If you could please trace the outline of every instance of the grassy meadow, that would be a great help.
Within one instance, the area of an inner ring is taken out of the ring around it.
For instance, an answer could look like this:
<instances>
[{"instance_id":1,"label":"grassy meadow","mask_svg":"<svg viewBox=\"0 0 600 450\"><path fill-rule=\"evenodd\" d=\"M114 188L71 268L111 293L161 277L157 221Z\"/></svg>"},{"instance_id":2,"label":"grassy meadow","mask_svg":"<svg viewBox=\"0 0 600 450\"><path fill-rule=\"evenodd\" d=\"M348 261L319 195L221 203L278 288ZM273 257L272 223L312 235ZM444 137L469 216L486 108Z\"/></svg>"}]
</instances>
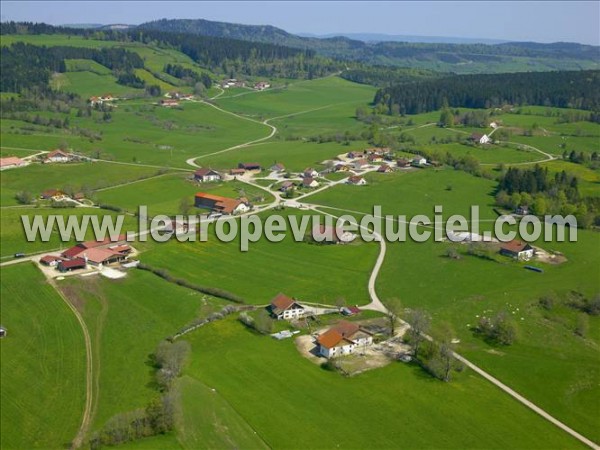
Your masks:
<instances>
[{"instance_id":1,"label":"grassy meadow","mask_svg":"<svg viewBox=\"0 0 600 450\"><path fill-rule=\"evenodd\" d=\"M33 264L27 263L2 268L0 282L0 321L9 334L0 341L0 445L3 449L66 448L75 436L81 422L85 399L85 348L82 330L76 319L60 297Z\"/></svg>"}]
</instances>

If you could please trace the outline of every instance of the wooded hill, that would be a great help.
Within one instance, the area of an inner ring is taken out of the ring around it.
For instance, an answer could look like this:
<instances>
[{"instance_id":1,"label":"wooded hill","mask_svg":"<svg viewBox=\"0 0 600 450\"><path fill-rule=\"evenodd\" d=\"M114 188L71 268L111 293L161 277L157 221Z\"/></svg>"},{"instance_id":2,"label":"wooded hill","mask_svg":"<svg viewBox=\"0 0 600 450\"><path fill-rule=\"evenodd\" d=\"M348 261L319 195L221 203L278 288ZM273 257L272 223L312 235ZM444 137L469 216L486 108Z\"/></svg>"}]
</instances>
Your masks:
<instances>
[{"instance_id":1,"label":"wooded hill","mask_svg":"<svg viewBox=\"0 0 600 450\"><path fill-rule=\"evenodd\" d=\"M438 110L444 106L474 108L482 108L499 107L503 105L537 105L553 107L574 108L595 111L600 111L600 71L588 71L540 72L506 74L461 75L398 85L381 89L375 94L374 103L387 105L389 112L398 111L402 114L415 114Z\"/></svg>"}]
</instances>

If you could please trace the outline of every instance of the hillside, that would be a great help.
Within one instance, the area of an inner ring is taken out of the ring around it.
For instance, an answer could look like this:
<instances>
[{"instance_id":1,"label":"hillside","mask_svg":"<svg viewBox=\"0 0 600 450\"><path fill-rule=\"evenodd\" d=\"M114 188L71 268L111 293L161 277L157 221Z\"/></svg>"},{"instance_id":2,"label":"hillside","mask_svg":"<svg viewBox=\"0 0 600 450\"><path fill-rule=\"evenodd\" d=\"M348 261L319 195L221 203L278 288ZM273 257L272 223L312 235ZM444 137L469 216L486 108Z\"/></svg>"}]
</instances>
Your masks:
<instances>
[{"instance_id":1,"label":"hillside","mask_svg":"<svg viewBox=\"0 0 600 450\"><path fill-rule=\"evenodd\" d=\"M232 38L313 50L324 56L381 65L402 66L435 70L443 72L470 73L491 73L529 71L574 70L599 68L600 48L593 46L569 43L542 44L513 42L493 45L479 44L416 43L406 42L365 42L338 36L329 38L301 37L272 26L243 25L197 19L180 19L172 20L163 19L138 25L140 29L190 33L206 36Z\"/></svg>"}]
</instances>

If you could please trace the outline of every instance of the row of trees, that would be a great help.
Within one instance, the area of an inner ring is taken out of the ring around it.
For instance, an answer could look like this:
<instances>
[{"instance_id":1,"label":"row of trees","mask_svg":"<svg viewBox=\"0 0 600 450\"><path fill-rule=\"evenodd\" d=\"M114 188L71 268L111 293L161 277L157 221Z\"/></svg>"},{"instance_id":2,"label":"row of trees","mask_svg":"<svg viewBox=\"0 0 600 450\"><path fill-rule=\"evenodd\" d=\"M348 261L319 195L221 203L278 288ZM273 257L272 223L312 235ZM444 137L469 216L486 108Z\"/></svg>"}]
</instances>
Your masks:
<instances>
[{"instance_id":1,"label":"row of trees","mask_svg":"<svg viewBox=\"0 0 600 450\"><path fill-rule=\"evenodd\" d=\"M583 71L539 72L499 74L463 75L402 84L381 89L375 94L374 103L386 105L390 115L396 107L401 114L417 114L441 109L447 103L451 107L483 108L500 107L505 104L518 105L537 105L600 111L600 71L596 70Z\"/></svg>"}]
</instances>

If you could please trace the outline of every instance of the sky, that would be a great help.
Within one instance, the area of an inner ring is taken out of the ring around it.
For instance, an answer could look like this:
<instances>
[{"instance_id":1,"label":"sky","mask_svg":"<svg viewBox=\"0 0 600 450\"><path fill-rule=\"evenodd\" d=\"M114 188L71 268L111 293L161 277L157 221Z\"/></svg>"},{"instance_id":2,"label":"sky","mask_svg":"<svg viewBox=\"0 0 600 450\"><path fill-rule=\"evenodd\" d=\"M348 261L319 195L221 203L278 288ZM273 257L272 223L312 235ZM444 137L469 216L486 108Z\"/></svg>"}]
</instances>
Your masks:
<instances>
[{"instance_id":1,"label":"sky","mask_svg":"<svg viewBox=\"0 0 600 450\"><path fill-rule=\"evenodd\" d=\"M119 23L136 24L162 18L195 18L256 25L273 25L293 33L329 34L334 33L381 33L385 34L493 39L519 41L551 42L564 41L600 45L600 1L411 1L381 2L369 1L240 1L236 2L212 1L199 2L187 1L9 1L1 0L1 20L46 22L54 25L70 23Z\"/></svg>"}]
</instances>

